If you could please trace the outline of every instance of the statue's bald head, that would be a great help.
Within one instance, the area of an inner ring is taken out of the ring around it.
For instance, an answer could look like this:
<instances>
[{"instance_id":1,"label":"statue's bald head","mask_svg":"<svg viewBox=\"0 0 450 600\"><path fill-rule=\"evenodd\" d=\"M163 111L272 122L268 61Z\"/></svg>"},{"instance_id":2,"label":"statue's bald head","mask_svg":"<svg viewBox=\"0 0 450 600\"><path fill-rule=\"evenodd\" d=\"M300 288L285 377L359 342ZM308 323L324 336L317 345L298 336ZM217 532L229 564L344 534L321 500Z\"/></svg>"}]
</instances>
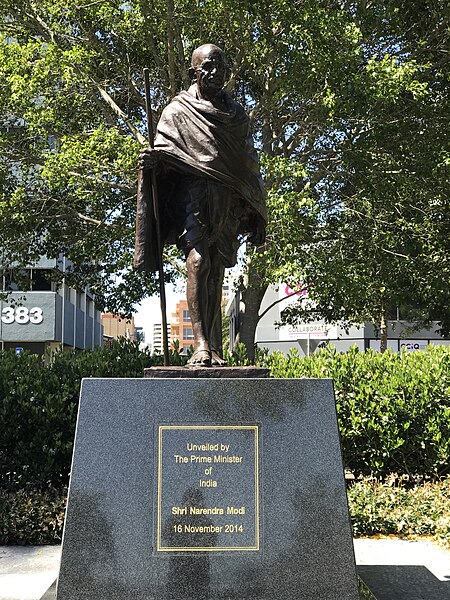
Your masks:
<instances>
[{"instance_id":1,"label":"statue's bald head","mask_svg":"<svg viewBox=\"0 0 450 600\"><path fill-rule=\"evenodd\" d=\"M191 62L192 68L195 70L199 68L207 56L211 55L221 55L222 58L225 64L226 63L226 59L224 51L219 47L213 44L205 44L200 46L193 51Z\"/></svg>"}]
</instances>

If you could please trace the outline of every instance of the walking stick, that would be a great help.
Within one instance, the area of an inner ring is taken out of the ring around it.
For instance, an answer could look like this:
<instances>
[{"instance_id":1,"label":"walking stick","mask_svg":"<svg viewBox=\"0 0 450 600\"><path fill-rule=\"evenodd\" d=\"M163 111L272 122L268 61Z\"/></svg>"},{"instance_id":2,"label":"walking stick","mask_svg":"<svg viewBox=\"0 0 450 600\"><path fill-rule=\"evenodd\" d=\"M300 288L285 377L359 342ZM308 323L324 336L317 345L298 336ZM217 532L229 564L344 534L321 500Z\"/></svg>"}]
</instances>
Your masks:
<instances>
[{"instance_id":1,"label":"walking stick","mask_svg":"<svg viewBox=\"0 0 450 600\"><path fill-rule=\"evenodd\" d=\"M156 175L155 170L151 168L151 190L152 200L156 229L156 240L158 251L158 265L160 296L160 303L162 319L162 335L164 362L165 367L170 365L167 329L166 299L165 295L164 276L162 253L161 232L159 210ZM145 68L143 69L146 107L148 140L150 148L154 149L154 135L153 118L150 95L149 70Z\"/></svg>"}]
</instances>

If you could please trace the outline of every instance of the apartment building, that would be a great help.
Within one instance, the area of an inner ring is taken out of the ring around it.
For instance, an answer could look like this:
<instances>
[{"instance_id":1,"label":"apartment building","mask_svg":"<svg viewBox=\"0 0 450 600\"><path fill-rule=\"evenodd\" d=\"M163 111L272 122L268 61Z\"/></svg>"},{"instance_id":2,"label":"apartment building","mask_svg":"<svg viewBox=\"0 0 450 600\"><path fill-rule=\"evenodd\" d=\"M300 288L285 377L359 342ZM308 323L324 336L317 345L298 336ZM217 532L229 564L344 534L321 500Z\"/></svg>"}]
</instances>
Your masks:
<instances>
[{"instance_id":1,"label":"apartment building","mask_svg":"<svg viewBox=\"0 0 450 600\"><path fill-rule=\"evenodd\" d=\"M170 327L172 346L174 340L179 340L179 350L181 354L186 354L187 350L193 343L194 339L190 315L186 299L181 299L176 305L175 311L171 314Z\"/></svg>"},{"instance_id":2,"label":"apartment building","mask_svg":"<svg viewBox=\"0 0 450 600\"><path fill-rule=\"evenodd\" d=\"M123 337L130 340L135 340L135 331L134 316L129 319L125 319L119 315L111 313L101 313L101 323L103 327L103 331L105 340L117 339Z\"/></svg>"}]
</instances>

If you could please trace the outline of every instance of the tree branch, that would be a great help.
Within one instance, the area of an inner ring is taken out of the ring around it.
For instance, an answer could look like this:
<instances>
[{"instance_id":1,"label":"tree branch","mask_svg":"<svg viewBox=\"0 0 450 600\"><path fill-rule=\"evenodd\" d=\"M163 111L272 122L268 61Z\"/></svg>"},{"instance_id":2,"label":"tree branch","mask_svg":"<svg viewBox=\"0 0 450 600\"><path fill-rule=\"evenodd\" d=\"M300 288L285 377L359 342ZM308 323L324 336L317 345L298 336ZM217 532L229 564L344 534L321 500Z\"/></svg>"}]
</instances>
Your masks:
<instances>
[{"instance_id":1,"label":"tree branch","mask_svg":"<svg viewBox=\"0 0 450 600\"><path fill-rule=\"evenodd\" d=\"M116 189L118 189L127 193L134 193L134 189L131 187L124 184L109 181L105 181L93 175L83 174L76 171L68 171L68 175L79 178L88 180L106 187L110 187Z\"/></svg>"},{"instance_id":2,"label":"tree branch","mask_svg":"<svg viewBox=\"0 0 450 600\"><path fill-rule=\"evenodd\" d=\"M287 295L279 299L278 299L268 306L262 313L258 314L258 322L275 306L285 300L297 294L299 292L292 292L291 294L287 294Z\"/></svg>"},{"instance_id":3,"label":"tree branch","mask_svg":"<svg viewBox=\"0 0 450 600\"><path fill-rule=\"evenodd\" d=\"M115 102L111 96L107 93L105 89L92 78L90 78L91 82L98 90L102 98L113 111L117 115L125 122L127 126L130 131L135 137L140 144L145 145L147 144L145 136L140 133L137 129L131 122L127 115L124 112Z\"/></svg>"},{"instance_id":4,"label":"tree branch","mask_svg":"<svg viewBox=\"0 0 450 600\"><path fill-rule=\"evenodd\" d=\"M382 247L381 246L381 250L391 255L407 259L408 260L412 260L412 257L399 253L388 250Z\"/></svg>"}]
</instances>

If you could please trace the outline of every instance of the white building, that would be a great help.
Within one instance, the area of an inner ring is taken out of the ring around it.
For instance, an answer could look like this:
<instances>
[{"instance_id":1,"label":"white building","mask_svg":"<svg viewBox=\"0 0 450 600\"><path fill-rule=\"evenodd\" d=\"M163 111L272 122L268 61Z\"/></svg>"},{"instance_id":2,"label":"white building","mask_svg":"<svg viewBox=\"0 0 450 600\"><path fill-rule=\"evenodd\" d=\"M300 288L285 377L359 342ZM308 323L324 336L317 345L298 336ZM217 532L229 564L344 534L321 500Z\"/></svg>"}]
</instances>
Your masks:
<instances>
[{"instance_id":1,"label":"white building","mask_svg":"<svg viewBox=\"0 0 450 600\"><path fill-rule=\"evenodd\" d=\"M158 353L163 354L162 331L162 323L155 323L153 326L153 338L151 343L152 353ZM168 341L169 347L171 341L170 330L170 326L168 323L167 327L168 337Z\"/></svg>"},{"instance_id":2,"label":"white building","mask_svg":"<svg viewBox=\"0 0 450 600\"><path fill-rule=\"evenodd\" d=\"M294 326L286 325L278 328L275 324L281 322L281 313L288 305L300 300L305 302L309 301L305 292L295 293L285 284L271 285L267 290L261 304L259 313L261 317L256 330L255 341L257 348L266 348L270 351L279 350L286 354L291 348L297 348L300 355L309 355L318 347L331 343L339 352L346 352L351 346L355 345L362 351L369 349L380 350L380 340L374 325L369 323L351 327L347 330L338 324L334 325L326 324L322 319ZM440 345L450 345L450 340L444 338L437 333L437 322L430 329L421 329L411 333L411 323L401 320L388 322L388 347L395 351L424 349L430 343ZM238 314L240 297L237 291L228 304L226 313L230 318L230 349L232 350L236 339L238 323Z\"/></svg>"}]
</instances>

